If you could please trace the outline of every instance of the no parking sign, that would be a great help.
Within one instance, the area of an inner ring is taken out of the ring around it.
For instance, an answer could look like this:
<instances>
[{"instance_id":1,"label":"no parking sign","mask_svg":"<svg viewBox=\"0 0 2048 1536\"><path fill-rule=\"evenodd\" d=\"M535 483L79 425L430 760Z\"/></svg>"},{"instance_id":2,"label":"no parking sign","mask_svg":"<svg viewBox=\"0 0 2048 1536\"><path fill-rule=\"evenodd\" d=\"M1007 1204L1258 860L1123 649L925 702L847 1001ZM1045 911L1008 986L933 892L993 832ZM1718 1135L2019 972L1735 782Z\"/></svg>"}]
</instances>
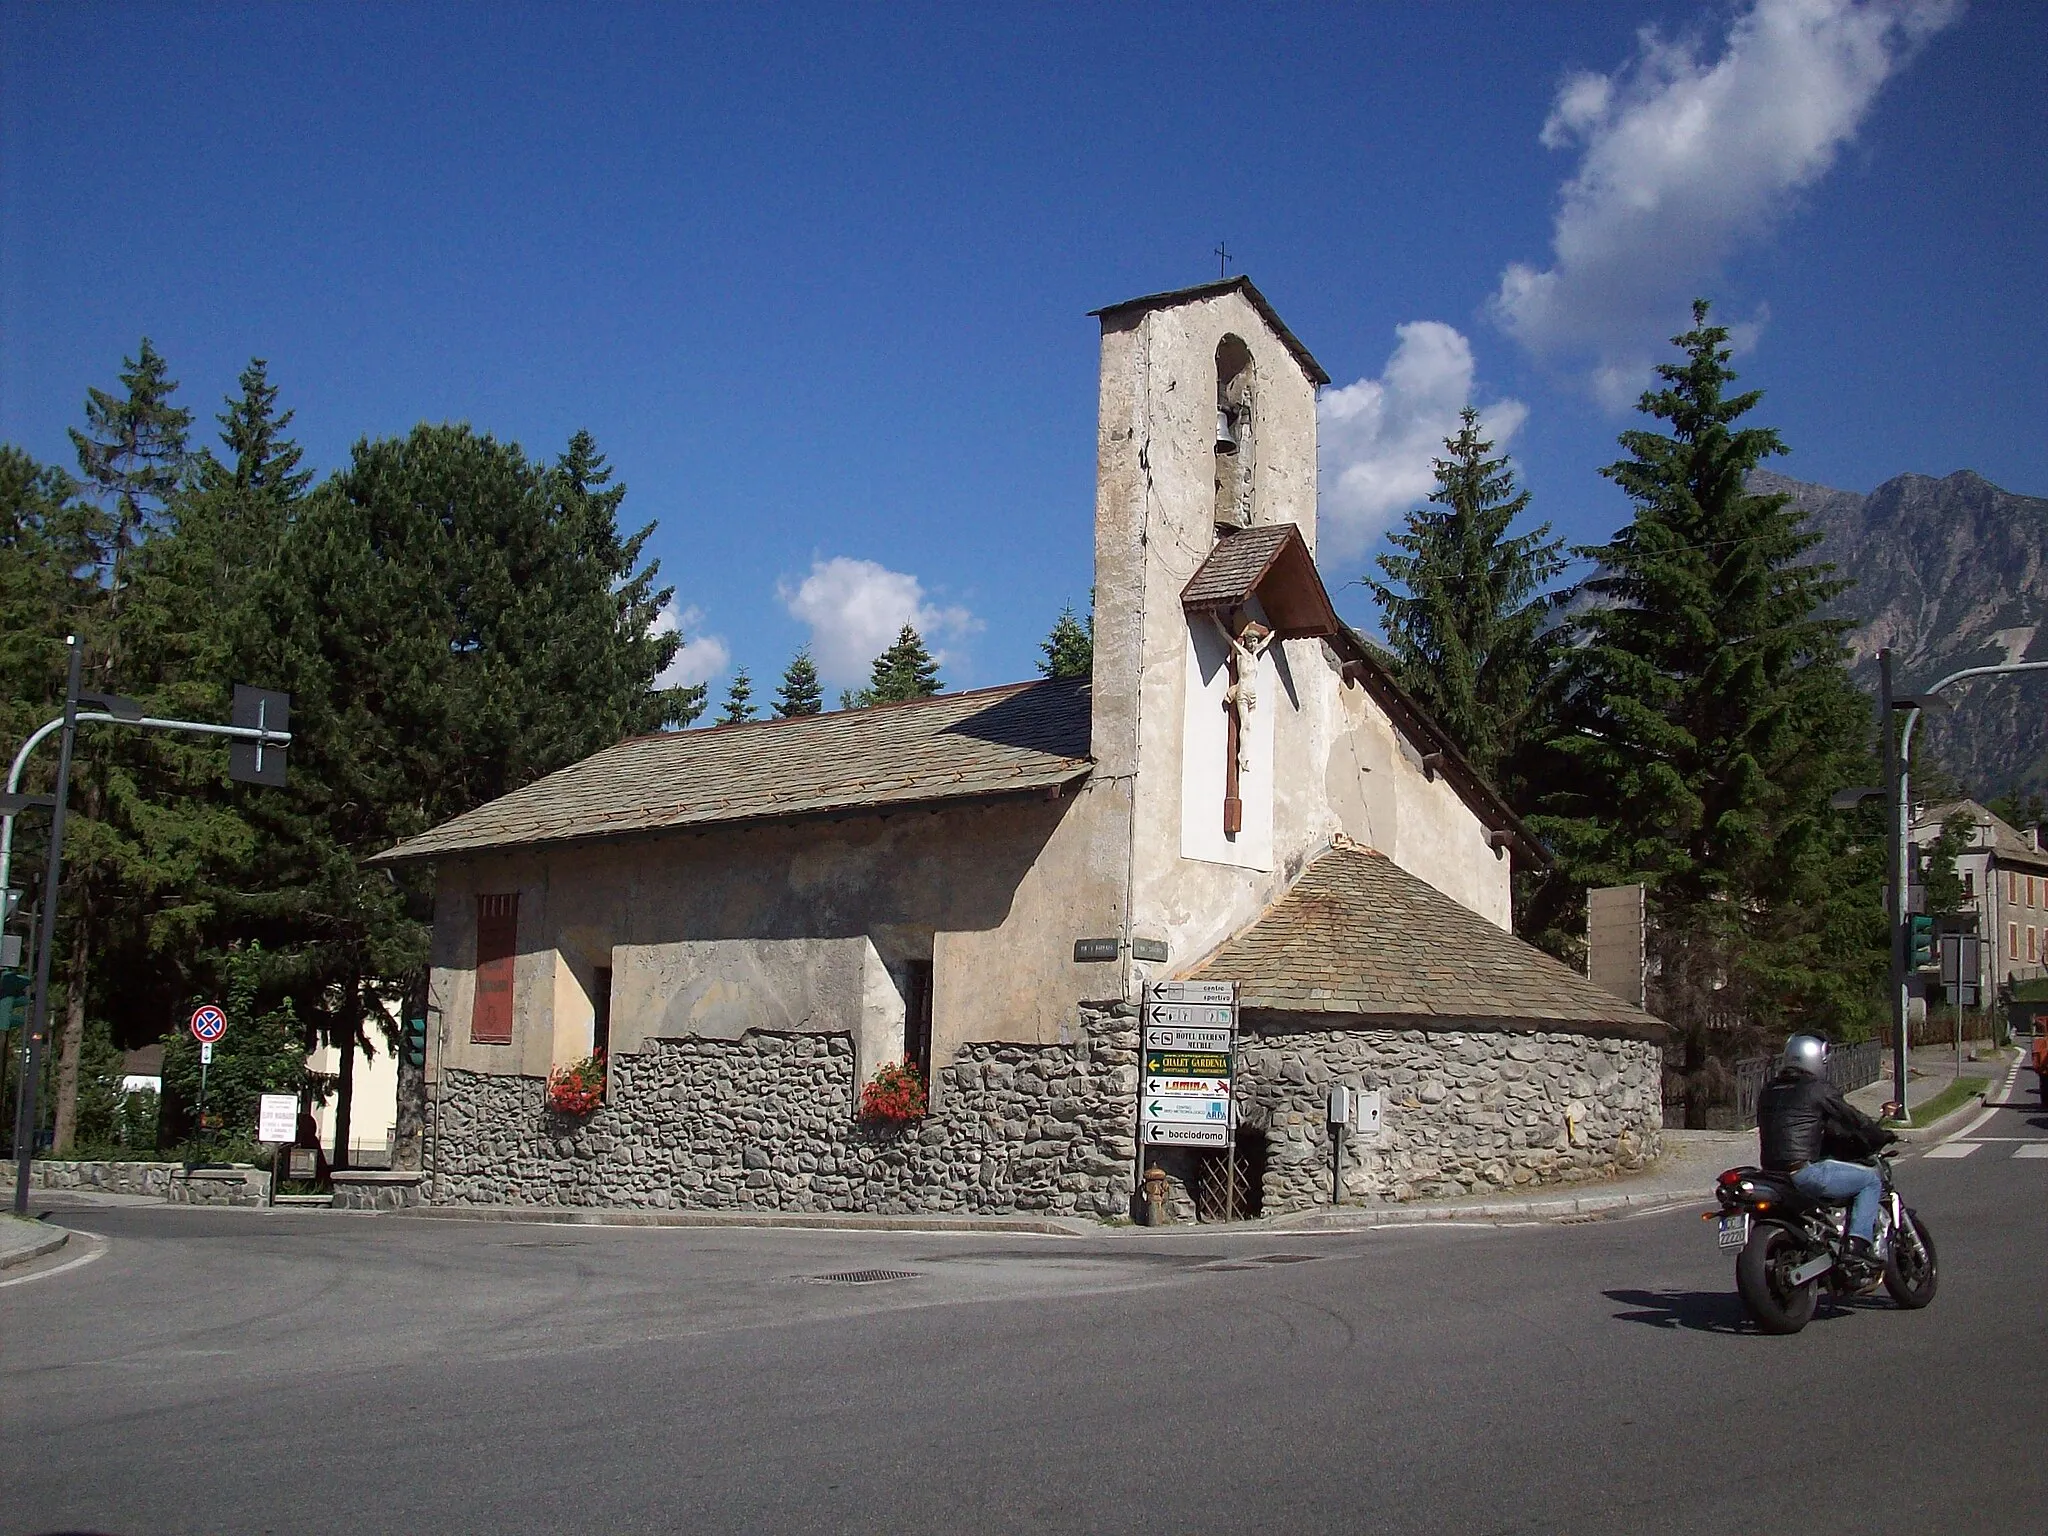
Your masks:
<instances>
[{"instance_id":1,"label":"no parking sign","mask_svg":"<svg viewBox=\"0 0 2048 1536\"><path fill-rule=\"evenodd\" d=\"M206 1004L198 1008L191 1017L190 1030L195 1039L203 1045L210 1045L220 1040L224 1034L227 1022L224 1012L217 1004Z\"/></svg>"}]
</instances>

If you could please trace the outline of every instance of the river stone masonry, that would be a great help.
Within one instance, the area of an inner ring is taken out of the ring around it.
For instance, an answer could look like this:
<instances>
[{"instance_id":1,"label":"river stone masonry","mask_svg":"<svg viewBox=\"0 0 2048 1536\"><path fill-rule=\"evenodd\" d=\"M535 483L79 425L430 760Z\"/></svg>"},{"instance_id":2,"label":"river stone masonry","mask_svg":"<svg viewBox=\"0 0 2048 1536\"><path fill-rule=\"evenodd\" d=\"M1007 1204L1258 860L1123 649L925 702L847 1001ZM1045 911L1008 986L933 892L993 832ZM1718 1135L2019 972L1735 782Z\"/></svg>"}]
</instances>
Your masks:
<instances>
[{"instance_id":1,"label":"river stone masonry","mask_svg":"<svg viewBox=\"0 0 2048 1536\"><path fill-rule=\"evenodd\" d=\"M1054 1045L970 1044L937 1073L936 1109L925 1121L883 1129L857 1122L853 1044L846 1034L751 1032L736 1040L660 1039L611 1060L607 1102L587 1118L564 1118L544 1109L542 1078L449 1070L440 1083L438 1120L429 1112L425 1193L429 1203L778 1210L822 1212L1129 1215L1131 1201L1139 1038L1135 1010L1117 1003L1082 1006L1074 1040Z\"/></svg>"},{"instance_id":2,"label":"river stone masonry","mask_svg":"<svg viewBox=\"0 0 2048 1536\"><path fill-rule=\"evenodd\" d=\"M1376 1139L1346 1138L1342 1183L1346 1202L1399 1202L1575 1182L1641 1170L1658 1153L1661 1124L1661 1052L1652 1041L1561 1032L1295 1028L1284 1022L1250 1022L1240 1037L1239 1081L1244 1124L1264 1131L1269 1141L1262 1206L1266 1215L1329 1204L1332 1190L1327 1095L1332 1082L1382 1092L1382 1126Z\"/></svg>"}]
</instances>

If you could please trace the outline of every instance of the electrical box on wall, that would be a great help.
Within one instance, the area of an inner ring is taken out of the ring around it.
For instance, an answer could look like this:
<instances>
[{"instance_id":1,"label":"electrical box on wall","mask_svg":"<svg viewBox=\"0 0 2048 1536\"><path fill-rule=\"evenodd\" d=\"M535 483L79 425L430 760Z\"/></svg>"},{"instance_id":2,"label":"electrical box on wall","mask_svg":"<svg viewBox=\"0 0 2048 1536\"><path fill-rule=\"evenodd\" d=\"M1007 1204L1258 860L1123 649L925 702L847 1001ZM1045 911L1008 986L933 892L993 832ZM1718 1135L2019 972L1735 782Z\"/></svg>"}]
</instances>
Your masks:
<instances>
[{"instance_id":1,"label":"electrical box on wall","mask_svg":"<svg viewBox=\"0 0 2048 1536\"><path fill-rule=\"evenodd\" d=\"M1377 1137L1381 1128L1381 1099L1380 1090L1361 1090L1354 1095L1354 1135L1361 1137Z\"/></svg>"}]
</instances>

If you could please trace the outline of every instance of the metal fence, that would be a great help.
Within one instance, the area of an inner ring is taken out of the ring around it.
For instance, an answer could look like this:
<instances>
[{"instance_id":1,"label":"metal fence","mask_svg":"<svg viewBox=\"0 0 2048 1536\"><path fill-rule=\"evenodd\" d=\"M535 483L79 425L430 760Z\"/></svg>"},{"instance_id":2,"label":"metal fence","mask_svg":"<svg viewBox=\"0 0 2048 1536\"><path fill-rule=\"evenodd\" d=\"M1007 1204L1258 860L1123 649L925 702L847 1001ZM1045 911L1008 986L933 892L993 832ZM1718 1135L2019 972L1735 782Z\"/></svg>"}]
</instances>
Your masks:
<instances>
[{"instance_id":1,"label":"metal fence","mask_svg":"<svg viewBox=\"0 0 2048 1536\"><path fill-rule=\"evenodd\" d=\"M1868 1041L1856 1045L1834 1047L1828 1053L1828 1070L1831 1081L1845 1094L1878 1080L1882 1070L1885 1046L1879 1041ZM1757 1103L1762 1089L1776 1068L1777 1057L1759 1056L1740 1059L1735 1064L1734 1129L1751 1129L1757 1125Z\"/></svg>"}]
</instances>

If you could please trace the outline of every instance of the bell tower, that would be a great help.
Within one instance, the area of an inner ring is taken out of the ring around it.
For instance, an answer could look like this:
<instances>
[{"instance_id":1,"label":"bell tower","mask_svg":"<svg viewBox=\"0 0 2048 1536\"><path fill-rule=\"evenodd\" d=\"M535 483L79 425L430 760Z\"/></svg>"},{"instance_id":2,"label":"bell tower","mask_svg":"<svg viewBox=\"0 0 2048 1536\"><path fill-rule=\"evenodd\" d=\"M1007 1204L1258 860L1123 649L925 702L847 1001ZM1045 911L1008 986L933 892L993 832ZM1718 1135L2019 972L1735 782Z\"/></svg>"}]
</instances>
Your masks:
<instances>
[{"instance_id":1,"label":"bell tower","mask_svg":"<svg viewBox=\"0 0 2048 1536\"><path fill-rule=\"evenodd\" d=\"M1329 378L1249 279L1241 275L1185 289L1142 297L1096 311L1102 334L1099 392L1094 695L1091 745L1099 776L1118 777L1138 771L1142 717L1162 729L1180 714L1189 631L1181 594L1220 540L1263 527L1291 523L1312 557L1316 539L1317 391Z\"/></svg>"}]
</instances>

